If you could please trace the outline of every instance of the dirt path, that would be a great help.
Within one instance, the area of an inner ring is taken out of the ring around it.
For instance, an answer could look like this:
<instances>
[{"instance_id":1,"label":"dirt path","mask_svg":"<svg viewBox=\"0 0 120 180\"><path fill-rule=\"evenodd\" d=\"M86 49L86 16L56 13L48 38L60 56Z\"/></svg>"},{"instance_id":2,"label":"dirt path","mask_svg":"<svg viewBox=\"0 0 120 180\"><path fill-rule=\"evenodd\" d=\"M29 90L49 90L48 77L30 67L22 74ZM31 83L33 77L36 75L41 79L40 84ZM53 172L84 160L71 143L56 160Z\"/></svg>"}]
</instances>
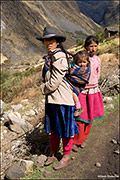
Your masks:
<instances>
[{"instance_id":1,"label":"dirt path","mask_svg":"<svg viewBox=\"0 0 120 180\"><path fill-rule=\"evenodd\" d=\"M118 149L120 144L114 144L110 141L113 139L117 139L119 143L119 112L117 108L114 112L109 112L109 115L106 115L103 119L95 121L92 127L91 133L87 141L87 146L83 149L79 148L79 151L76 153L71 152L71 157L74 157L74 160L71 160L71 164L67 167L66 168L59 171L54 171L49 179L51 179L57 177L57 179L79 179L79 180L83 179L87 180L92 179L118 179L119 173L119 155L114 153L115 150ZM101 164L101 168L96 167L94 163L98 162Z\"/></svg>"}]
</instances>

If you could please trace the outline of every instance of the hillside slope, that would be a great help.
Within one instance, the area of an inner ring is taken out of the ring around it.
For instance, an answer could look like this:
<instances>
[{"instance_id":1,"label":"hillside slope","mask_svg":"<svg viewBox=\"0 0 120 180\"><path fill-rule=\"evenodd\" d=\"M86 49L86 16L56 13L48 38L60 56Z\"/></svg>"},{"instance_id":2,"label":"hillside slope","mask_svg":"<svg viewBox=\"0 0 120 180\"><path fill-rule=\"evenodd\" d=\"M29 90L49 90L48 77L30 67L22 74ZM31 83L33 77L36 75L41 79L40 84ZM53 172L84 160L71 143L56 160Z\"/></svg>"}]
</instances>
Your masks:
<instances>
[{"instance_id":1,"label":"hillside slope","mask_svg":"<svg viewBox=\"0 0 120 180\"><path fill-rule=\"evenodd\" d=\"M119 20L119 11L120 7L119 0L115 0L99 1L96 0L92 1L87 0L81 1L76 0L77 3L80 11L81 12L88 17L89 17L95 21L95 22L99 24L103 27L111 25L118 24Z\"/></svg>"},{"instance_id":2,"label":"hillside slope","mask_svg":"<svg viewBox=\"0 0 120 180\"><path fill-rule=\"evenodd\" d=\"M17 63L24 63L28 62L30 63L34 63L38 62L40 58L45 52L45 50L42 43L37 40L36 41L36 37L41 36L43 30L46 25L56 26L60 31L65 33L67 37L67 41L65 43L65 47L69 47L75 44L77 38L85 38L87 35L95 33L100 26L95 23L91 19L80 13L76 1L23 1L5 1L1 2L1 6L2 14L1 18L2 42L1 50L4 57L7 57L8 61L11 62L11 65Z\"/></svg>"},{"instance_id":3,"label":"hillside slope","mask_svg":"<svg viewBox=\"0 0 120 180\"><path fill-rule=\"evenodd\" d=\"M104 14L103 19L100 24L103 26L108 26L118 24L120 20L119 15L120 5L119 1L114 0L112 1L111 2L108 6Z\"/></svg>"},{"instance_id":4,"label":"hillside slope","mask_svg":"<svg viewBox=\"0 0 120 180\"><path fill-rule=\"evenodd\" d=\"M110 0L106 1L105 0L103 4L103 1L91 1L87 0L81 1L76 0L77 3L80 11L81 12L86 15L86 16L91 18L92 19L97 23L99 24L102 20L104 14L106 10L108 5L110 2Z\"/></svg>"}]
</instances>

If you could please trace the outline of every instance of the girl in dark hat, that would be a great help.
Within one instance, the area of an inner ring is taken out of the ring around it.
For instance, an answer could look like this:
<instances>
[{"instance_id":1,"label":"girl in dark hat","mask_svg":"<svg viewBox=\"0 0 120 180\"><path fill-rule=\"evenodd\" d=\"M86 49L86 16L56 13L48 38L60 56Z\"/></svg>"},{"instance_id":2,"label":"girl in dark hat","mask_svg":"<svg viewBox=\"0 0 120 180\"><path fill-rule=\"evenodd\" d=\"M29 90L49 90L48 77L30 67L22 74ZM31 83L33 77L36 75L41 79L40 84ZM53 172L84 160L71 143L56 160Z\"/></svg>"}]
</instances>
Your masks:
<instances>
[{"instance_id":1,"label":"girl in dark hat","mask_svg":"<svg viewBox=\"0 0 120 180\"><path fill-rule=\"evenodd\" d=\"M45 161L45 165L49 165L55 161L57 160L56 155L56 154L59 150L60 140L62 137L63 149L63 156L61 160L54 166L54 169L57 170L63 168L68 165L69 165L70 161L70 155L72 147L73 139L74 135L79 132L76 124L74 118L74 103L72 95L72 89L70 85L64 79L64 77L68 70L68 67L67 54L62 45L62 44L66 39L65 35L61 35L55 27L46 27L43 33L43 37L37 38L38 40L42 41L45 47L48 52L48 55L44 57L46 63L45 64L43 70L43 81L41 85L40 84L40 88L42 92L46 97L44 98L46 99L45 106L45 118L44 131L49 135L50 141L50 145L51 153L46 162Z\"/></svg>"}]
</instances>

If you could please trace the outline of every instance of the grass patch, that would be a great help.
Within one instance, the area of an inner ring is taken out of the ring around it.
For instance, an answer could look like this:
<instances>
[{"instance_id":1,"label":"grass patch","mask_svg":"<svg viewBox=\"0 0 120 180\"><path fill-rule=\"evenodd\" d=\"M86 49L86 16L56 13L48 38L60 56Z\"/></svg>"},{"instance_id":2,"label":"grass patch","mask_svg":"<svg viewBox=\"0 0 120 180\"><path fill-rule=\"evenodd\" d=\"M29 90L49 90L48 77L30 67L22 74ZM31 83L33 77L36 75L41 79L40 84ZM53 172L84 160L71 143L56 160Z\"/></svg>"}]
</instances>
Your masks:
<instances>
[{"instance_id":1,"label":"grass patch","mask_svg":"<svg viewBox=\"0 0 120 180\"><path fill-rule=\"evenodd\" d=\"M37 88L38 92L39 90L39 85L42 79L41 72L43 64L41 67L41 65L37 67L28 68L23 72L16 72L12 74L8 71L1 71L0 87L1 91L1 99L5 102L9 103L10 102L16 97L21 94L25 92L26 89L33 87Z\"/></svg>"},{"instance_id":2,"label":"grass patch","mask_svg":"<svg viewBox=\"0 0 120 180\"><path fill-rule=\"evenodd\" d=\"M116 40L111 40L106 42L100 43L99 47L100 46L104 46L109 44L116 45L118 44L114 41Z\"/></svg>"}]
</instances>

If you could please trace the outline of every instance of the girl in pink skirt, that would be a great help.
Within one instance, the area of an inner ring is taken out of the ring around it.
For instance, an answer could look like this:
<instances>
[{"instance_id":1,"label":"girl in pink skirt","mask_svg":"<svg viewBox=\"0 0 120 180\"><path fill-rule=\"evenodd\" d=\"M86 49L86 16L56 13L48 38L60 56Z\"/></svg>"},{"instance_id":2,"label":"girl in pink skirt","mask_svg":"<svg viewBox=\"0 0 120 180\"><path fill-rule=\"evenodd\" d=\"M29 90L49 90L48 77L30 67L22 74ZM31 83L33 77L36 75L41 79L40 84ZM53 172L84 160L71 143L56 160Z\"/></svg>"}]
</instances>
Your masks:
<instances>
[{"instance_id":1,"label":"girl in pink skirt","mask_svg":"<svg viewBox=\"0 0 120 180\"><path fill-rule=\"evenodd\" d=\"M74 152L77 152L78 150L78 146L81 146L83 149L85 146L85 141L88 137L90 132L93 121L93 120L98 119L104 117L104 108L103 104L102 95L98 86L98 82L100 75L100 71L101 61L97 55L96 57L96 53L98 48L98 39L94 36L88 36L86 40L85 41L85 47L88 52L90 57L89 58L91 66L91 75L89 81L90 82L86 85L84 90L80 93L79 98L81 105L84 110L84 111L77 119L76 117L76 122L79 130L79 134L74 135L73 146L72 148Z\"/></svg>"}]
</instances>

